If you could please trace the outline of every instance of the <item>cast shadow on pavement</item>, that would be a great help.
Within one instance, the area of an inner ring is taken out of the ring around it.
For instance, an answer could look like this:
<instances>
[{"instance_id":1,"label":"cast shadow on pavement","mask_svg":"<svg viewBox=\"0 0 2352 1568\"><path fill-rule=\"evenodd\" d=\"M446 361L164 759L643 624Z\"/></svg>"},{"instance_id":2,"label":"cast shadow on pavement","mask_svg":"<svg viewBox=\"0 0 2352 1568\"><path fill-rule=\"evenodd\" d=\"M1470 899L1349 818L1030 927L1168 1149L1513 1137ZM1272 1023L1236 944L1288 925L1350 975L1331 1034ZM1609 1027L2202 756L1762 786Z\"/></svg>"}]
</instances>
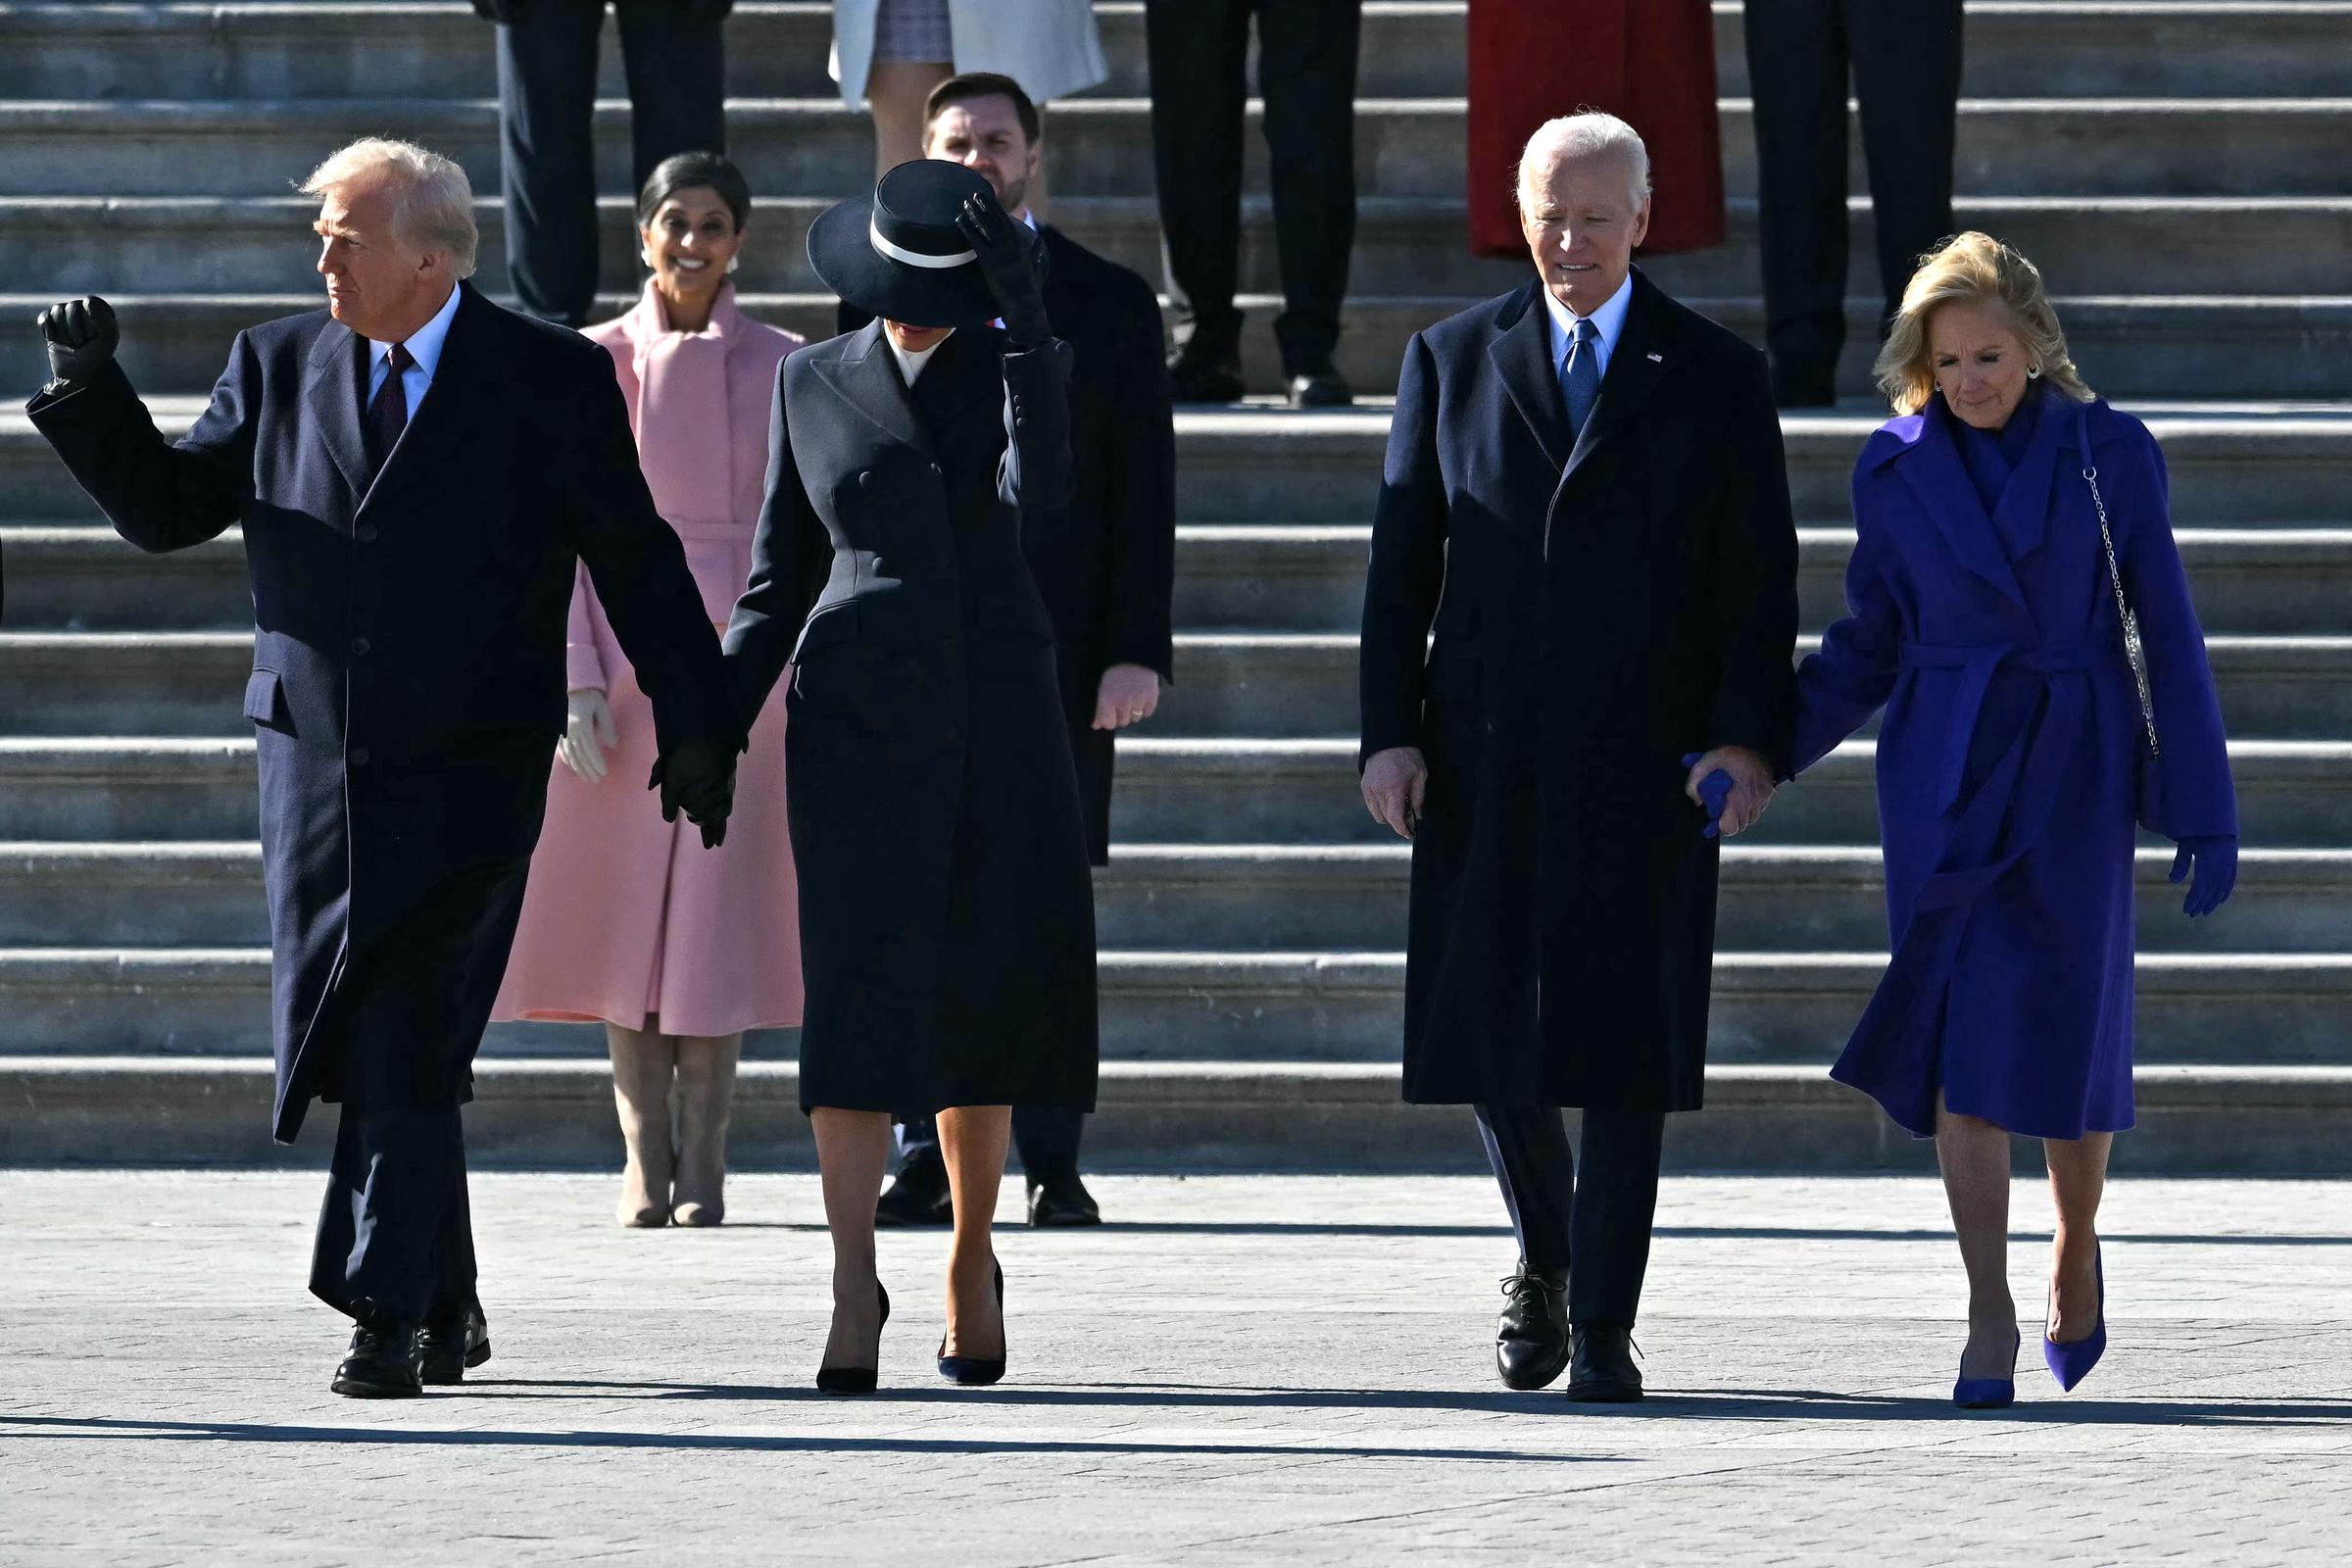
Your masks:
<instances>
[{"instance_id":1,"label":"cast shadow on pavement","mask_svg":"<svg viewBox=\"0 0 2352 1568\"><path fill-rule=\"evenodd\" d=\"M1258 1456L1550 1463L1587 1461L1588 1456L1496 1449L1296 1444L868 1437L850 1435L734 1435L586 1430L543 1431L414 1430L391 1427L304 1426L264 1423L0 1416L0 1436L117 1442L235 1442L292 1445L357 1444L437 1447L568 1447L729 1452L938 1455L1041 1454ZM437 1398L403 1407L427 1411L444 1402Z\"/></svg>"}]
</instances>

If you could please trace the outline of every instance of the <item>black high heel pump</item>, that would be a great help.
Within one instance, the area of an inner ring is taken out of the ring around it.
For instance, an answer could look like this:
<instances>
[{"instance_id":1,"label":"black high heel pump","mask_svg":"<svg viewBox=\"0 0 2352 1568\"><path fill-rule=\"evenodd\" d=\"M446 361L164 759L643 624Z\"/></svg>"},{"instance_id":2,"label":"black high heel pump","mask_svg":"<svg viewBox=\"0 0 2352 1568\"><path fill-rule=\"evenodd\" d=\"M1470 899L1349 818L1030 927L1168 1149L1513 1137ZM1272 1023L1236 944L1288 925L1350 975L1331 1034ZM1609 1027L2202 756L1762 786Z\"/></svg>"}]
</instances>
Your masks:
<instances>
[{"instance_id":1,"label":"black high heel pump","mask_svg":"<svg viewBox=\"0 0 2352 1568\"><path fill-rule=\"evenodd\" d=\"M819 1392L831 1395L862 1395L874 1393L878 1382L878 1367L832 1366L819 1368L814 1385ZM877 1327L877 1360L881 1328L886 1327L890 1314L890 1300L886 1290L877 1279L875 1287L879 1302L879 1321Z\"/></svg>"},{"instance_id":2,"label":"black high heel pump","mask_svg":"<svg viewBox=\"0 0 2352 1568\"><path fill-rule=\"evenodd\" d=\"M994 1358L946 1354L946 1340L943 1334L937 1360L940 1375L960 1386L987 1386L999 1382L1004 1374L1006 1360L1003 1353ZM1000 1262L994 1266L994 1284L1002 1324L1004 1293L1004 1276Z\"/></svg>"}]
</instances>

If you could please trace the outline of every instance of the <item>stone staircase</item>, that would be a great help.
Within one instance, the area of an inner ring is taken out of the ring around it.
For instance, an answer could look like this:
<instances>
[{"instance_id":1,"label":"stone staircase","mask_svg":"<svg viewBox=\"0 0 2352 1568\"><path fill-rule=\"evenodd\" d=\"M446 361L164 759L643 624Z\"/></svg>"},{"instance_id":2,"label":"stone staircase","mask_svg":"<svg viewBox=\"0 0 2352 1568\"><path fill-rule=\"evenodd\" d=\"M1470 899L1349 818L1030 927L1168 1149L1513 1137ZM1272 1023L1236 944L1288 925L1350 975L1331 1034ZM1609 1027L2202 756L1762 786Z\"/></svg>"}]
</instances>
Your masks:
<instances>
[{"instance_id":1,"label":"stone staircase","mask_svg":"<svg viewBox=\"0 0 2352 1568\"><path fill-rule=\"evenodd\" d=\"M1970 5L1960 220L2013 239L2045 268L2092 384L2150 418L2167 449L2180 529L2230 721L2248 845L2238 899L2216 921L2186 923L2156 847L2141 852L2141 1133L2119 1144L2119 1165L2182 1171L2352 1169L2352 2L2005 0ZM1112 865L1099 877L1106 1074L1095 1149L1102 1163L1431 1167L1473 1156L1466 1115L1396 1103L1405 853L1364 815L1351 771L1355 612L1388 415L1371 401L1351 413L1295 414L1260 404L1179 415L1178 682L1155 720L1123 746ZM251 637L237 538L159 561L117 541L18 413L0 414L0 544L12 579L0 640L0 1161L265 1162L265 942L249 733L236 709ZM43 376L30 315L56 296L98 289L122 307L126 364L168 430L191 420L236 327L318 302L296 179L340 139L374 130L414 136L463 159L485 193L496 188L490 38L461 3L0 4L0 384L30 390ZM1924 1153L1823 1074L1885 961L1869 741L1847 745L1726 853L1709 1112L1676 1122L1671 1154L1684 1167L1819 1170L1920 1164ZM1406 332L1520 279L1521 268L1462 253L1462 4L1369 0L1357 126L1363 210L1345 360L1360 388L1385 393ZM801 249L808 219L869 176L868 134L823 78L828 6L742 0L731 28L733 145L760 196L741 285L753 312L820 336L831 314ZM1156 277L1140 6L1101 5L1113 80L1051 114L1055 221ZM598 1030L534 1025L492 1032L470 1137L489 1161L561 1164L607 1159L612 1141ZM1851 456L1872 424L1861 342L1845 364L1846 408L1787 420L1809 635L1838 612ZM1716 251L1652 264L1665 285L1745 331L1759 322L1752 174L1737 5L1717 5L1733 237ZM756 1041L737 1119L741 1161L806 1158L787 1037ZM615 309L633 284L618 104L606 107L605 281ZM1271 216L1249 199L1244 286L1272 289ZM1867 202L1856 200L1854 322L1874 288ZM505 291L498 210L484 200L484 286Z\"/></svg>"}]
</instances>

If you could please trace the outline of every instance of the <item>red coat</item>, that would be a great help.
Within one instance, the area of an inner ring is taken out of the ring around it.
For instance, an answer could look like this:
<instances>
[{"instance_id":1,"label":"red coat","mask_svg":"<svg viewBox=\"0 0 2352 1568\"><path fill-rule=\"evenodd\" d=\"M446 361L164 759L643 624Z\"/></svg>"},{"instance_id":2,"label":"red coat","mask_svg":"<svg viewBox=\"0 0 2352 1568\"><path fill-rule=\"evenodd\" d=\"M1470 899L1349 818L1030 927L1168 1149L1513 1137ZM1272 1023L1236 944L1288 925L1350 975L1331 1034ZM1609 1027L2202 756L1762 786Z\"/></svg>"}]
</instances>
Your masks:
<instances>
[{"instance_id":1,"label":"red coat","mask_svg":"<svg viewBox=\"0 0 2352 1568\"><path fill-rule=\"evenodd\" d=\"M1655 196L1645 254L1690 250L1719 244L1725 236L1724 197L1716 100L1714 26L1708 0L1471 0L1468 13L1468 207L1471 249L1481 255L1514 256L1525 252L1514 197L1516 165L1527 138L1546 120L1590 107L1615 114L1632 123L1648 146Z\"/></svg>"}]
</instances>

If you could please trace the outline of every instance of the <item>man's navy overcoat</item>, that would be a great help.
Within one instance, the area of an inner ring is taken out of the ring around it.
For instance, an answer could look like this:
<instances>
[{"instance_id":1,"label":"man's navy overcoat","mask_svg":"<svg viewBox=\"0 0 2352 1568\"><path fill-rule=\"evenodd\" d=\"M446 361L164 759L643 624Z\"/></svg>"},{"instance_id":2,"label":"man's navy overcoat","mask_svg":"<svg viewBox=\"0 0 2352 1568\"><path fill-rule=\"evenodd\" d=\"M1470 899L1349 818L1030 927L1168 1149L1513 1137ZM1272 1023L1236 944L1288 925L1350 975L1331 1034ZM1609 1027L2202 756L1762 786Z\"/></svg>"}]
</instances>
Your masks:
<instances>
[{"instance_id":1,"label":"man's navy overcoat","mask_svg":"<svg viewBox=\"0 0 2352 1568\"><path fill-rule=\"evenodd\" d=\"M368 343L320 310L242 331L205 413L181 441L167 443L118 366L90 386L35 397L28 414L123 537L151 553L186 548L242 523L255 612L255 662L243 707L256 728L265 865L271 919L276 1138L291 1142L313 1095L446 1103L468 1095L469 1065L503 970L565 704L564 630L576 561L582 560L654 706L662 748L689 739L741 743L716 641L676 537L657 513L639 470L626 413L605 350L576 334L511 314L466 285L429 387L379 473L361 433Z\"/></svg>"},{"instance_id":2,"label":"man's navy overcoat","mask_svg":"<svg viewBox=\"0 0 2352 1568\"><path fill-rule=\"evenodd\" d=\"M1405 1098L1417 1102L1685 1110L1701 1103L1719 852L1684 792L1683 755L1740 744L1782 765L1791 724L1795 551L1780 430L1760 354L1636 274L1630 313L1586 426L1571 443L1538 281L1416 333L1405 353L1374 530L1362 636L1362 753L1418 746L1431 767L1424 815L1413 847L1405 1011Z\"/></svg>"}]
</instances>

